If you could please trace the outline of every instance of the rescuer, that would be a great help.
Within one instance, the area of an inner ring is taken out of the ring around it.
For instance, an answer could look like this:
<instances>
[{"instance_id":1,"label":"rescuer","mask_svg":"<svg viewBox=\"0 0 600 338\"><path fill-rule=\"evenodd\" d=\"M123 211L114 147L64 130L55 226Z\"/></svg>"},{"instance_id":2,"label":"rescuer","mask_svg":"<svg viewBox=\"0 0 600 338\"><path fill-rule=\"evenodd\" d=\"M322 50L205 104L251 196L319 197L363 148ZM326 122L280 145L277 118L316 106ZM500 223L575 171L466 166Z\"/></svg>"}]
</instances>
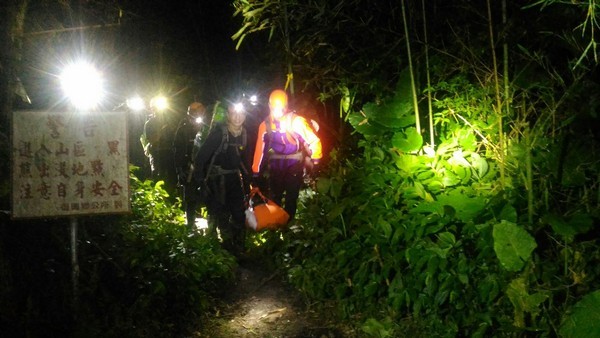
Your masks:
<instances>
[{"instance_id":1,"label":"rescuer","mask_svg":"<svg viewBox=\"0 0 600 338\"><path fill-rule=\"evenodd\" d=\"M244 248L245 220L245 195L249 189L246 184L249 173L248 168L251 160L251 156L247 147L247 133L244 124L247 115L244 107L238 104L230 104L227 111L226 120L213 127L205 141L198 150L194 163L194 179L198 182L199 188L205 202L209 216L215 223L220 232L223 248L235 255L241 254Z\"/></svg>"},{"instance_id":2,"label":"rescuer","mask_svg":"<svg viewBox=\"0 0 600 338\"><path fill-rule=\"evenodd\" d=\"M270 94L269 101L269 116L259 125L252 167L253 177L256 181L264 171L269 170L269 184L271 199L285 209L290 216L290 221L295 217L298 196L303 183L304 168L311 172L322 157L322 143L311 127L307 119L288 109L288 97L285 91L277 89Z\"/></svg>"},{"instance_id":3,"label":"rescuer","mask_svg":"<svg viewBox=\"0 0 600 338\"><path fill-rule=\"evenodd\" d=\"M193 102L188 106L187 113L180 121L176 130L173 142L173 149L174 163L177 176L177 184L182 190L183 196L183 204L186 215L188 229L193 230L195 225L196 212L202 202L197 190L198 186L192 178L193 167L192 156L195 141L198 142L197 138L204 139L203 130L205 125L206 109L202 103L198 102Z\"/></svg>"}]
</instances>

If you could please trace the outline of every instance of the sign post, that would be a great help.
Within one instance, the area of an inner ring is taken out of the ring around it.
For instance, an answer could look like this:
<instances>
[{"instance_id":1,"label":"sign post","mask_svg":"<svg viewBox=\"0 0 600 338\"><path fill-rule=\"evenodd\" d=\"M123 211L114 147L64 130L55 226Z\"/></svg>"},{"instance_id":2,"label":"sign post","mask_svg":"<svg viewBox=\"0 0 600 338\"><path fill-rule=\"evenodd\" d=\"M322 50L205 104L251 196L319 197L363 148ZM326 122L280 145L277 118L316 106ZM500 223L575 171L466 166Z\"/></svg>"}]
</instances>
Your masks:
<instances>
[{"instance_id":1,"label":"sign post","mask_svg":"<svg viewBox=\"0 0 600 338\"><path fill-rule=\"evenodd\" d=\"M72 305L74 310L73 312L75 316L77 314L78 302L78 291L79 269L77 249L77 243L78 221L77 217L70 217L70 231L71 253L71 258L72 274L71 278L72 286Z\"/></svg>"},{"instance_id":2,"label":"sign post","mask_svg":"<svg viewBox=\"0 0 600 338\"><path fill-rule=\"evenodd\" d=\"M51 112L28 112L13 112L12 123L12 218L70 217L72 279L74 307L77 302L79 268L77 253L78 216L103 214L126 213L131 211L130 204L127 123L127 115L122 112L106 112L90 114Z\"/></svg>"}]
</instances>

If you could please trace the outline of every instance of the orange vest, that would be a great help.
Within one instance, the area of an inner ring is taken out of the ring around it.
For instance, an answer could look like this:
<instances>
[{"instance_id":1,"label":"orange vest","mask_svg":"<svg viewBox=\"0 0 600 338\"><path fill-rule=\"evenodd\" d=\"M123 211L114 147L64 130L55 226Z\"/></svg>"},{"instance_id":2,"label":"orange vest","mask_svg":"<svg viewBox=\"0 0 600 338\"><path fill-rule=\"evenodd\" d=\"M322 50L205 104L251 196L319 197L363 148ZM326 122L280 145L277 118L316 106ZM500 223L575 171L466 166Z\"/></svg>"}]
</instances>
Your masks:
<instances>
[{"instance_id":1,"label":"orange vest","mask_svg":"<svg viewBox=\"0 0 600 338\"><path fill-rule=\"evenodd\" d=\"M306 150L311 159L316 162L322 158L322 145L320 140L311 127L308 121L301 116L297 115L293 112L288 112L279 119L275 120L270 116L259 125L257 141L255 149L252 171L255 174L259 173L266 154L271 151L275 156L282 155L291 157L304 150ZM268 141L269 149L264 149ZM304 156L299 159L302 160Z\"/></svg>"}]
</instances>

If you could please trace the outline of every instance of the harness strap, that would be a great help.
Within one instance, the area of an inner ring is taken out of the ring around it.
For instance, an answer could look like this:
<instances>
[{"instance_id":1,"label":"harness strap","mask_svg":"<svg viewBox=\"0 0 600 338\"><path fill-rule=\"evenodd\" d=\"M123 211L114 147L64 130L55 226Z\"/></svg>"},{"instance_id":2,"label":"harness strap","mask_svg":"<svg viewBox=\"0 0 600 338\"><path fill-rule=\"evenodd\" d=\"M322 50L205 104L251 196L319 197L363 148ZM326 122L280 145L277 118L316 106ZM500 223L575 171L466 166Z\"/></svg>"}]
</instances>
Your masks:
<instances>
[{"instance_id":1,"label":"harness strap","mask_svg":"<svg viewBox=\"0 0 600 338\"><path fill-rule=\"evenodd\" d=\"M221 153L228 150L226 149L230 146L229 141L229 134L226 123L221 125L222 135L222 139L220 144L212 156L207 169L206 174L203 181L206 182L210 176L211 177L218 175L230 174L235 173L239 174L241 169L224 170L219 166L214 166L214 162L216 157ZM241 146L245 148L247 141L247 135L246 128L242 128L242 142ZM242 162L241 165L242 169L247 175L247 170ZM236 151L239 157L241 158L238 147Z\"/></svg>"},{"instance_id":2,"label":"harness strap","mask_svg":"<svg viewBox=\"0 0 600 338\"><path fill-rule=\"evenodd\" d=\"M301 150L297 152L290 154L282 154L276 153L272 150L267 152L267 161L270 161L272 159L290 159L299 160L299 161L304 159L304 154L303 152L306 145L305 141L301 144L299 135L295 131L287 131L286 134L290 135L294 140ZM271 148L272 136L272 123L275 123L270 114L265 121L267 134L267 139L269 143L267 148ZM290 124L292 124L297 115L295 112L291 112L291 117L286 117L286 119L290 120Z\"/></svg>"},{"instance_id":3,"label":"harness strap","mask_svg":"<svg viewBox=\"0 0 600 338\"><path fill-rule=\"evenodd\" d=\"M269 158L272 159L288 159L303 160L304 158L304 153L301 151L298 152L290 154L281 154L275 153L269 154Z\"/></svg>"},{"instance_id":4,"label":"harness strap","mask_svg":"<svg viewBox=\"0 0 600 338\"><path fill-rule=\"evenodd\" d=\"M223 175L230 174L240 174L240 169L231 169L225 170L227 169L223 169L219 166L213 166L208 174L208 177Z\"/></svg>"}]
</instances>

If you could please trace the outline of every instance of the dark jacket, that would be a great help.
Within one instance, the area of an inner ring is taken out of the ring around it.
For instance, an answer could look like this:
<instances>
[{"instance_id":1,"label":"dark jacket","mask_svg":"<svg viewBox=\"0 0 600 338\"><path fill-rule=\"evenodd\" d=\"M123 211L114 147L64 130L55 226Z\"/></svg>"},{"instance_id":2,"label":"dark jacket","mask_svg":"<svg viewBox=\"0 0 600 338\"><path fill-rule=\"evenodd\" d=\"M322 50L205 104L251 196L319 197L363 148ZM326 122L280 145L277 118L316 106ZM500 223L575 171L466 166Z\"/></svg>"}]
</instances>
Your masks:
<instances>
[{"instance_id":1,"label":"dark jacket","mask_svg":"<svg viewBox=\"0 0 600 338\"><path fill-rule=\"evenodd\" d=\"M197 133L201 130L202 125L195 122L193 118L188 115L186 115L179 123L174 136L173 145L174 164L178 174L184 173L187 174L192 162L192 153L194 145L194 141Z\"/></svg>"},{"instance_id":2,"label":"dark jacket","mask_svg":"<svg viewBox=\"0 0 600 338\"><path fill-rule=\"evenodd\" d=\"M224 122L214 127L204 142L198 150L194 163L195 170L194 174L194 178L197 182L201 183L212 176L238 172L245 176L247 175L251 162L251 155L247 146L247 135L244 127L242 134L236 137L228 131Z\"/></svg>"}]
</instances>

